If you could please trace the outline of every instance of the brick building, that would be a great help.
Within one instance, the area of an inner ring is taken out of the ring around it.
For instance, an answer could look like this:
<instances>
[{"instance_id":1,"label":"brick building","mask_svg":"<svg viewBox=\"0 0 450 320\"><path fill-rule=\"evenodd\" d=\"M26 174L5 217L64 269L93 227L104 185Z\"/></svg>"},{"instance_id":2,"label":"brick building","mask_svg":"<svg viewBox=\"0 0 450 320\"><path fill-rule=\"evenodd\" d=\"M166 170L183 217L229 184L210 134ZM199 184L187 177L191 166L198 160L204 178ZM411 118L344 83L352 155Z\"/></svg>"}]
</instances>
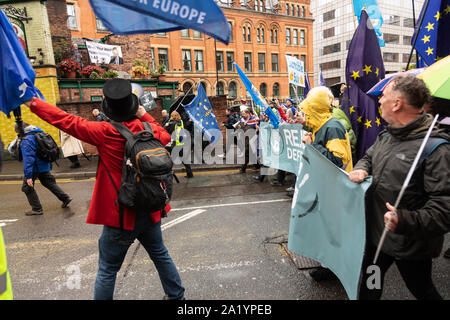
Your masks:
<instances>
[{"instance_id":1,"label":"brick building","mask_svg":"<svg viewBox=\"0 0 450 320\"><path fill-rule=\"evenodd\" d=\"M120 65L109 65L111 69L130 73L135 58L146 59L155 70L161 62L167 66L167 81L179 81L179 93L188 92L192 85L196 85L201 81L208 95L226 95L230 102L246 98L246 91L231 63L236 62L265 97L277 97L284 99L289 97L302 96L303 90L299 87L296 93L293 87L289 87L285 54L293 55L304 61L306 70L310 70L310 83L313 83L313 49L312 42L313 36L310 0L273 1L251 0L217 0L232 28L231 42L227 46L201 33L191 30L186 30L150 35L118 36L110 34L95 16L87 0L67 0L68 25L71 30L72 41L83 48L85 40L92 40L121 46L124 63ZM84 51L84 59L88 60L88 52Z\"/></svg>"}]
</instances>

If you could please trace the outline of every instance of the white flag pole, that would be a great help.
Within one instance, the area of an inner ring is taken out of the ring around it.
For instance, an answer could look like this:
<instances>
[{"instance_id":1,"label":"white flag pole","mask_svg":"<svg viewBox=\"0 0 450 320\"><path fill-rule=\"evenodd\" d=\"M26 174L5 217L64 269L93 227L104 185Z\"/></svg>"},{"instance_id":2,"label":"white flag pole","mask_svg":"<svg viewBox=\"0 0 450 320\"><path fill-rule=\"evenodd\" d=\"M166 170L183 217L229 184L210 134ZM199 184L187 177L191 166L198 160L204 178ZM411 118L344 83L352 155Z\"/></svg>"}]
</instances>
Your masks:
<instances>
[{"instance_id":1,"label":"white flag pole","mask_svg":"<svg viewBox=\"0 0 450 320\"><path fill-rule=\"evenodd\" d=\"M411 167L403 184L394 206L396 209L400 202L405 190L407 187L410 181L418 162L420 158L424 148L435 125L437 121L439 114L437 114L434 119L430 127L427 132ZM390 230L385 226L383 233L378 244L374 259L372 264L376 264L379 254L385 240L387 233Z\"/></svg>"}]
</instances>

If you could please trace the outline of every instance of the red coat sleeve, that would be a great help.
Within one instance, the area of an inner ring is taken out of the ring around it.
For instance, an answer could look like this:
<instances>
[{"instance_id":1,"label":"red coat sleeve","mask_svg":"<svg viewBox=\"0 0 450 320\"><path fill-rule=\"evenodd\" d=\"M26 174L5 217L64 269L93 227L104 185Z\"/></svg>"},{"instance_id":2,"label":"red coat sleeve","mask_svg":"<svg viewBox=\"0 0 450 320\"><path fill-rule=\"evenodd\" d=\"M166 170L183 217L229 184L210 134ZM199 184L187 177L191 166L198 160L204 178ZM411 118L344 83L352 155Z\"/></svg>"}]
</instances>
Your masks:
<instances>
[{"instance_id":1,"label":"red coat sleeve","mask_svg":"<svg viewBox=\"0 0 450 320\"><path fill-rule=\"evenodd\" d=\"M155 137L160 140L163 145L165 145L171 141L171 136L150 114L146 113L139 119L143 122L149 122L152 128Z\"/></svg>"}]
</instances>

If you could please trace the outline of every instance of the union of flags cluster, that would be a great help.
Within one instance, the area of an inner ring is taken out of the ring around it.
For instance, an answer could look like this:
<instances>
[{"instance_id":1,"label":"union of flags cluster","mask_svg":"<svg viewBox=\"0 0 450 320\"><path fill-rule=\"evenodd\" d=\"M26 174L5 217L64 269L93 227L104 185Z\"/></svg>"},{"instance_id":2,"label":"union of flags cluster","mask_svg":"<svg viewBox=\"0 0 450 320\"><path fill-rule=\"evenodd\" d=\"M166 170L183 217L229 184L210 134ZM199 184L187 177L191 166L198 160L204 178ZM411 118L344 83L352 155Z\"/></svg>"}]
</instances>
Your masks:
<instances>
[{"instance_id":1,"label":"union of flags cluster","mask_svg":"<svg viewBox=\"0 0 450 320\"><path fill-rule=\"evenodd\" d=\"M342 109L346 113L350 120L357 139L356 154L354 161L358 160L364 155L366 150L374 143L378 134L384 127L385 123L382 119L379 110L378 98L367 95L366 92L378 82L385 77L385 71L378 39L369 19L367 13L363 10L360 17L360 21L352 39L348 52L346 64L346 86L342 103Z\"/></svg>"},{"instance_id":2,"label":"union of flags cluster","mask_svg":"<svg viewBox=\"0 0 450 320\"><path fill-rule=\"evenodd\" d=\"M418 21L423 23L417 25L412 41L413 46L415 41L415 47L421 60L428 66L441 58L445 57L450 54L450 43L449 39L450 27L450 0L433 0L429 1L425 1Z\"/></svg>"}]
</instances>

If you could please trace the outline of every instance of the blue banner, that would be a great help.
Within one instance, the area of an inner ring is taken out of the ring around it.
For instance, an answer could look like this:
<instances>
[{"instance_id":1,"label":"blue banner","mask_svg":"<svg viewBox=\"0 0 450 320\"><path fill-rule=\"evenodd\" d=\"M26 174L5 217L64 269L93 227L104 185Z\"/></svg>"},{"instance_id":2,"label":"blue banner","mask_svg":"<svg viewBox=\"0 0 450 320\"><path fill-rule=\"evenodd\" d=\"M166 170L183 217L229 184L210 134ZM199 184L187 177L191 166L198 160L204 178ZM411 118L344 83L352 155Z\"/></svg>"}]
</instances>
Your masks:
<instances>
[{"instance_id":1,"label":"blue banner","mask_svg":"<svg viewBox=\"0 0 450 320\"><path fill-rule=\"evenodd\" d=\"M234 61L234 65L243 83L247 90L250 94L254 102L261 108L261 112L268 116L271 123L275 129L278 128L279 122L278 118L269 106L265 99L262 96L256 87L252 83L238 65Z\"/></svg>"},{"instance_id":2,"label":"blue banner","mask_svg":"<svg viewBox=\"0 0 450 320\"><path fill-rule=\"evenodd\" d=\"M385 47L385 42L383 38L380 30L383 23L383 19L381 11L378 4L377 0L353 0L353 6L355 15L358 19L358 24L360 20L361 10L365 9L372 23L374 29L377 35L378 40L380 47Z\"/></svg>"},{"instance_id":3,"label":"blue banner","mask_svg":"<svg viewBox=\"0 0 450 320\"><path fill-rule=\"evenodd\" d=\"M2 10L0 8L0 110L10 117L10 112L34 96L39 96L43 98L39 90L34 86L35 78L35 72L30 64L22 46L10 22Z\"/></svg>"},{"instance_id":4,"label":"blue banner","mask_svg":"<svg viewBox=\"0 0 450 320\"><path fill-rule=\"evenodd\" d=\"M191 29L196 30L211 36L228 45L231 33L231 28L220 7L212 0L161 0L141 1L119 0L89 0L95 14L102 22L107 29L115 34L122 35L167 32L184 29Z\"/></svg>"},{"instance_id":5,"label":"blue banner","mask_svg":"<svg viewBox=\"0 0 450 320\"><path fill-rule=\"evenodd\" d=\"M201 83L200 83L198 87L198 92L195 98L187 105L183 105L185 110L193 122L195 127L199 128L207 139L212 143L215 143L221 140L222 136L219 125L218 124L215 115L205 91Z\"/></svg>"}]
</instances>

